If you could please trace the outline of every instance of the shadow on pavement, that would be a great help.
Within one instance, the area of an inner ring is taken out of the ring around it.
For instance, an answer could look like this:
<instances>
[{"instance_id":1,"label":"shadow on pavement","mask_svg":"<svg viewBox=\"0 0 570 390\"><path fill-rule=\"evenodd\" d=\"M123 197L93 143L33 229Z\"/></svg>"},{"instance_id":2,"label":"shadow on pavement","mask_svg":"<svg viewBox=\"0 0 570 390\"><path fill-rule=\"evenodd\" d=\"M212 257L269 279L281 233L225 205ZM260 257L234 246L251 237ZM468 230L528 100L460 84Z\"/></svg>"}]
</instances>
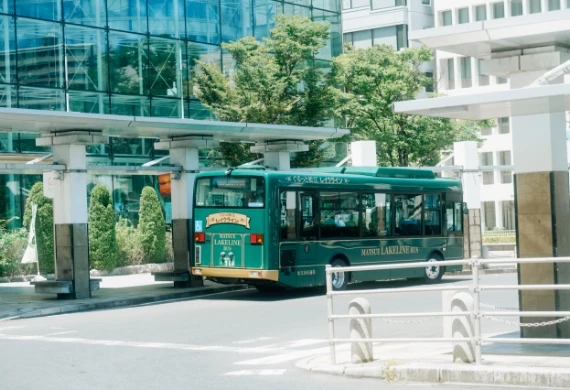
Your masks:
<instances>
[{"instance_id":1,"label":"shadow on pavement","mask_svg":"<svg viewBox=\"0 0 570 390\"><path fill-rule=\"evenodd\" d=\"M211 296L205 296L200 299L209 300L251 301L267 302L300 299L326 295L326 291L325 287L315 287L311 288L302 288L296 289L290 288L275 292L260 292L253 288L228 294ZM384 289L429 286L421 280L409 280L401 279L403 280L364 282L352 284L347 287L347 291L353 291L373 289ZM443 279L438 285L454 283L470 280L470 278L455 278L453 279Z\"/></svg>"}]
</instances>

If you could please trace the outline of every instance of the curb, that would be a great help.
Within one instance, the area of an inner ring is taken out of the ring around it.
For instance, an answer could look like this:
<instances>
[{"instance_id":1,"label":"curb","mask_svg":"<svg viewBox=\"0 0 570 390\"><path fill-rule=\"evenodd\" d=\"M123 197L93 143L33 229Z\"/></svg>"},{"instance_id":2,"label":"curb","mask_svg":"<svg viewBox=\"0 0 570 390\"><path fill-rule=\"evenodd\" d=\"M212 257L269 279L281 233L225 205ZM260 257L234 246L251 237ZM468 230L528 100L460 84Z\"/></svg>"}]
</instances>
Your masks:
<instances>
[{"instance_id":1,"label":"curb","mask_svg":"<svg viewBox=\"0 0 570 390\"><path fill-rule=\"evenodd\" d=\"M505 366L479 366L463 364L444 364L438 365L417 363L388 365L380 362L371 364L330 365L324 364L314 365L310 362L320 356L314 356L296 362L296 367L317 373L358 378L367 378L380 379L389 382L467 383L483 385L534 386L549 388L570 388L570 372L565 368L519 366L515 367Z\"/></svg>"},{"instance_id":2,"label":"curb","mask_svg":"<svg viewBox=\"0 0 570 390\"><path fill-rule=\"evenodd\" d=\"M164 301L179 300L188 300L208 295L226 292L246 290L250 288L246 285L227 285L229 286L211 287L207 287L181 292L176 292L154 296L147 296L119 299L110 299L99 302L91 302L71 304L62 304L62 306L51 307L43 309L32 310L28 312L19 314L9 313L7 315L0 317L0 321L34 318L63 314L112 309L130 307L145 304L159 303Z\"/></svg>"}]
</instances>

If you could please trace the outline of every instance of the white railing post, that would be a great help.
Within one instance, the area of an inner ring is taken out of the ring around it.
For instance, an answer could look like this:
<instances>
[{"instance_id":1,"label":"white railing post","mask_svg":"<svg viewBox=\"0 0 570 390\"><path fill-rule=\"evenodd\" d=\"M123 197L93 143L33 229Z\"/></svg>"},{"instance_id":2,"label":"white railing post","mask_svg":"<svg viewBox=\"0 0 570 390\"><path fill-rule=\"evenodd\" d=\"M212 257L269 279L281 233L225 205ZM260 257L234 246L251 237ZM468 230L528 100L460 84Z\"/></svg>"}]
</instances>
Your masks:
<instances>
[{"instance_id":1,"label":"white railing post","mask_svg":"<svg viewBox=\"0 0 570 390\"><path fill-rule=\"evenodd\" d=\"M354 316L349 322L349 327L350 339L354 341L351 344L351 363L356 364L366 363L373 361L373 345L369 340L373 338L372 333L372 318L363 318L360 316L371 314L371 307L369 301L361 296L351 301L349 305L349 315Z\"/></svg>"},{"instance_id":2,"label":"white railing post","mask_svg":"<svg viewBox=\"0 0 570 390\"><path fill-rule=\"evenodd\" d=\"M476 258L473 262L472 267L473 288L474 292L473 296L474 298L474 306L473 310L474 314L474 339L475 361L476 365L481 365L481 327L480 304L480 297L479 276L480 260Z\"/></svg>"},{"instance_id":3,"label":"white railing post","mask_svg":"<svg viewBox=\"0 0 570 390\"><path fill-rule=\"evenodd\" d=\"M332 287L332 280L331 265L327 265L325 270L326 274L326 285L328 318L329 340L330 356L331 362L334 366L336 363L336 354L335 345L334 341L335 337L334 320L331 318L334 313L333 308L333 297L331 294L333 290Z\"/></svg>"}]
</instances>

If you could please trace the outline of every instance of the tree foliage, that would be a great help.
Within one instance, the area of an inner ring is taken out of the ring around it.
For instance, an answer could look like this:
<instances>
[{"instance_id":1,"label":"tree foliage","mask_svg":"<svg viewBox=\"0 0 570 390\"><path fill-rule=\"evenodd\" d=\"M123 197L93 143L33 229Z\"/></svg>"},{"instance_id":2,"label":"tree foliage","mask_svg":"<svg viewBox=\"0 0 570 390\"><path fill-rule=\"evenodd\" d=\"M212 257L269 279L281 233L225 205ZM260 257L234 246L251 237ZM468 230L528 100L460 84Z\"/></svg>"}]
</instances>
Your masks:
<instances>
[{"instance_id":1,"label":"tree foliage","mask_svg":"<svg viewBox=\"0 0 570 390\"><path fill-rule=\"evenodd\" d=\"M275 28L271 30L270 36L261 42L252 37L245 37L236 42L221 44L235 61L236 69L231 75L224 74L217 65L197 61L201 69L194 78L196 94L206 108L211 110L219 120L226 121L322 127L331 117L334 98L334 89L328 84L325 72L318 67L313 57L324 47L329 35L329 23L312 21L308 18L297 16L290 17L278 15ZM249 152L249 144L221 144L217 151L222 157L226 165L235 166L260 157ZM292 166L304 166L318 164L323 156L319 141L310 143L310 151L296 154Z\"/></svg>"},{"instance_id":2,"label":"tree foliage","mask_svg":"<svg viewBox=\"0 0 570 390\"><path fill-rule=\"evenodd\" d=\"M112 271L117 265L117 254L118 250L116 237L115 224L115 217L109 190L104 185L96 185L91 192L88 221L89 239L89 247L91 267L98 270L105 270Z\"/></svg>"},{"instance_id":3,"label":"tree foliage","mask_svg":"<svg viewBox=\"0 0 570 390\"><path fill-rule=\"evenodd\" d=\"M146 262L163 262L166 260L165 245L165 239L166 225L160 202L156 192L154 188L148 186L143 189L140 200L139 223L138 227L141 237L142 245Z\"/></svg>"},{"instance_id":4,"label":"tree foliage","mask_svg":"<svg viewBox=\"0 0 570 390\"><path fill-rule=\"evenodd\" d=\"M35 225L36 240L40 272L46 274L55 272L54 251L54 233L53 210L53 201L43 195L43 183L39 182L32 186L28 197L26 201L25 207L23 225L29 231L32 215L32 204L38 204Z\"/></svg>"},{"instance_id":5,"label":"tree foliage","mask_svg":"<svg viewBox=\"0 0 570 390\"><path fill-rule=\"evenodd\" d=\"M432 51L426 48L414 48L398 51L387 45L377 45L367 49L358 49L348 46L345 54L333 59L333 81L343 90L338 90L336 98L336 113L345 120L346 126L352 129L352 136L356 139L375 140L377 145L377 158L379 166L423 166L435 165L440 159L441 153L451 147L456 141L477 140L477 131L482 127L493 126L491 122L471 122L440 118L400 114L393 112L393 104L400 101L413 100L423 88L433 83L433 79L425 74L420 67L432 59Z\"/></svg>"}]
</instances>

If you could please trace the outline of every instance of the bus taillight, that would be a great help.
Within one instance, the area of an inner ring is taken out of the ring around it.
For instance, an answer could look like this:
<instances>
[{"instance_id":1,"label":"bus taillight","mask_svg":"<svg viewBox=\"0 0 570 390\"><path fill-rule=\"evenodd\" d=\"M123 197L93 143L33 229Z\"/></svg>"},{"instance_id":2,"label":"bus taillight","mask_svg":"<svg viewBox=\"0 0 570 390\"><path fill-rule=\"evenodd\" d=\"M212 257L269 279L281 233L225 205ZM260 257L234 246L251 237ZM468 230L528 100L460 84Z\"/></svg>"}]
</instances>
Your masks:
<instances>
[{"instance_id":1,"label":"bus taillight","mask_svg":"<svg viewBox=\"0 0 570 390\"><path fill-rule=\"evenodd\" d=\"M263 234L251 234L250 237L250 244L253 245L262 245L263 243Z\"/></svg>"},{"instance_id":2,"label":"bus taillight","mask_svg":"<svg viewBox=\"0 0 570 390\"><path fill-rule=\"evenodd\" d=\"M197 232L196 234L195 232L195 242L200 243L205 243L205 233L201 232Z\"/></svg>"}]
</instances>

